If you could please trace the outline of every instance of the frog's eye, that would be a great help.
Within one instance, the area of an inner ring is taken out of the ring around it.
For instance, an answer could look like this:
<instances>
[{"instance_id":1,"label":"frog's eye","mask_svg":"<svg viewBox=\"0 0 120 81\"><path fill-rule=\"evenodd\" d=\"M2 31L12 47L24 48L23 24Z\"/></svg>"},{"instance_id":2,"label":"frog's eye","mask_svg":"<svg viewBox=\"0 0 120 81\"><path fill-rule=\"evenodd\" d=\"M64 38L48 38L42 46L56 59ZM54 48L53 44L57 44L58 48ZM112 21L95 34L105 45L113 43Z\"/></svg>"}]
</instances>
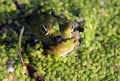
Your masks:
<instances>
[{"instance_id":1,"label":"frog's eye","mask_svg":"<svg viewBox=\"0 0 120 81\"><path fill-rule=\"evenodd\" d=\"M71 32L75 32L75 27L76 26L72 25Z\"/></svg>"},{"instance_id":2,"label":"frog's eye","mask_svg":"<svg viewBox=\"0 0 120 81\"><path fill-rule=\"evenodd\" d=\"M47 25L43 25L41 30L44 35L48 35L49 34L49 30Z\"/></svg>"}]
</instances>

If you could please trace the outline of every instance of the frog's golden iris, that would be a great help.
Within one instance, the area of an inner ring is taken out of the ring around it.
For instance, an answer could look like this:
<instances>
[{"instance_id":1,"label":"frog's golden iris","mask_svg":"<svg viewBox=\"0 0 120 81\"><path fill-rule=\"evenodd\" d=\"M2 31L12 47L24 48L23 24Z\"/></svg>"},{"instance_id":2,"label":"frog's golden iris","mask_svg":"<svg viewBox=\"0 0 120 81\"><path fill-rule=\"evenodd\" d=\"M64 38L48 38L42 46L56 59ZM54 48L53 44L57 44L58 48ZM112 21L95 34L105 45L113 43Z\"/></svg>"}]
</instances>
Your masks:
<instances>
[{"instance_id":1,"label":"frog's golden iris","mask_svg":"<svg viewBox=\"0 0 120 81\"><path fill-rule=\"evenodd\" d=\"M48 54L52 54L52 55L56 54L60 56L63 56L69 53L74 50L79 43L79 31L75 29L79 28L77 27L79 26L75 24L79 24L78 23L72 20L63 19L59 19L53 16L49 15L38 15L34 16L30 18L29 17L27 21L31 21L33 22L28 22L33 30L33 31L38 38L42 43L43 45L44 53ZM55 23L58 23L59 24L59 28L57 29L53 27L55 27Z\"/></svg>"}]
</instances>

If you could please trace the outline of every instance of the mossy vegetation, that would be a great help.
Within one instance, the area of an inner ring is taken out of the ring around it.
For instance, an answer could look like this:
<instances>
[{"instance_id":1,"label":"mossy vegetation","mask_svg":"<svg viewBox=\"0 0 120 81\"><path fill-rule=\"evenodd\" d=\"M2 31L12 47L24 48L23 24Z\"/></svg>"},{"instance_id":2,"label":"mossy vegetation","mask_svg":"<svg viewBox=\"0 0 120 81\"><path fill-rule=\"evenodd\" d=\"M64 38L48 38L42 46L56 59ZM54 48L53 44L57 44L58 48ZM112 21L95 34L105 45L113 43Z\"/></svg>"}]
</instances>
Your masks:
<instances>
[{"instance_id":1,"label":"mossy vegetation","mask_svg":"<svg viewBox=\"0 0 120 81\"><path fill-rule=\"evenodd\" d=\"M7 62L10 60L16 61L15 62L13 66L14 70L13 75L18 81L34 81L34 79L27 76L24 73L23 67L18 55L16 46L17 47L19 36L20 28L23 27L23 24L19 24L19 17L21 18L20 21L24 20L24 17L29 15L32 14L33 10L37 8L37 13L39 14L44 13L53 14L57 16L61 15L62 14L68 19L79 21L83 21L84 19L84 32L80 33L80 36L82 40L77 50L78 50L77 56L76 57L76 52L73 52L63 57L49 55L43 56L42 52L43 52L42 46L40 41L37 41L35 44L31 43L31 36L25 33L24 32L22 43L22 50L25 63L29 63L33 65L43 76L45 79L45 81L119 81L120 79L120 42L119 44L120 38L120 1L118 0L111 0L113 1L107 0L44 0L1 0L0 3L0 80L5 81L8 79L9 71L8 73L7 66ZM16 2L20 5L20 8L17 7ZM17 24L17 28L16 25L11 25L13 22Z\"/></svg>"}]
</instances>

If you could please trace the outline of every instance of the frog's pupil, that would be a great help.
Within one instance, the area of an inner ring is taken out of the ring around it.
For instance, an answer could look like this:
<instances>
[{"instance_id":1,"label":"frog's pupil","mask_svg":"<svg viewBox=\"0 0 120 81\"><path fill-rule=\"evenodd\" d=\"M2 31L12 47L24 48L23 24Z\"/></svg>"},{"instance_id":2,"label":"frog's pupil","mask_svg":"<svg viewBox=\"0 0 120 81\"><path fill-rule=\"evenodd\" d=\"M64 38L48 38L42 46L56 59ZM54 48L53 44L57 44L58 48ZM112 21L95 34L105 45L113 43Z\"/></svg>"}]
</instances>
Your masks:
<instances>
[{"instance_id":1,"label":"frog's pupil","mask_svg":"<svg viewBox=\"0 0 120 81\"><path fill-rule=\"evenodd\" d=\"M45 28L44 30L43 26L41 30L44 32L45 32Z\"/></svg>"}]
</instances>

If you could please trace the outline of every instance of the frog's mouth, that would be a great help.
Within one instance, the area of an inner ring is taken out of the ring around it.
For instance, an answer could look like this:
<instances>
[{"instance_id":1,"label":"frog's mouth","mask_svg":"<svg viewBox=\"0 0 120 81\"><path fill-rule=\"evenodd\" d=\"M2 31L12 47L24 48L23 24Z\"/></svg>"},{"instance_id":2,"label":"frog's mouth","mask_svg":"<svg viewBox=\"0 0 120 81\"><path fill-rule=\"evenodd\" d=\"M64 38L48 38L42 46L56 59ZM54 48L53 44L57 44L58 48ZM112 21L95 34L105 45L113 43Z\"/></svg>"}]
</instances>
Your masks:
<instances>
[{"instance_id":1,"label":"frog's mouth","mask_svg":"<svg viewBox=\"0 0 120 81\"><path fill-rule=\"evenodd\" d=\"M73 51L76 47L78 44L79 46L79 42L77 38L72 38L74 37L70 38L62 38L62 36L57 36L55 37L54 38L54 42L55 40L54 44L51 44L51 45L44 42L43 41L44 54L53 54L51 55L55 54L61 56L67 55L68 54Z\"/></svg>"},{"instance_id":2,"label":"frog's mouth","mask_svg":"<svg viewBox=\"0 0 120 81\"><path fill-rule=\"evenodd\" d=\"M43 48L44 49L49 49L53 50L49 47L52 46L54 46L59 44L65 41L72 39L73 38L63 38L63 37L59 35L52 38L53 43L51 44L48 42L43 42L45 41L42 42Z\"/></svg>"},{"instance_id":3,"label":"frog's mouth","mask_svg":"<svg viewBox=\"0 0 120 81\"><path fill-rule=\"evenodd\" d=\"M62 44L63 42L70 41L73 39L74 39L74 44L75 42L80 40L80 36L79 38L78 33L77 31L76 33L73 37L67 38L63 38L63 37L59 35L54 37L53 37L52 41L53 39L53 43L45 42L43 41L42 43L44 51L45 50L48 50L46 49L51 50L52 50L51 47L52 45L52 47L56 47L58 45ZM77 35L76 36L76 34L77 34Z\"/></svg>"}]
</instances>

